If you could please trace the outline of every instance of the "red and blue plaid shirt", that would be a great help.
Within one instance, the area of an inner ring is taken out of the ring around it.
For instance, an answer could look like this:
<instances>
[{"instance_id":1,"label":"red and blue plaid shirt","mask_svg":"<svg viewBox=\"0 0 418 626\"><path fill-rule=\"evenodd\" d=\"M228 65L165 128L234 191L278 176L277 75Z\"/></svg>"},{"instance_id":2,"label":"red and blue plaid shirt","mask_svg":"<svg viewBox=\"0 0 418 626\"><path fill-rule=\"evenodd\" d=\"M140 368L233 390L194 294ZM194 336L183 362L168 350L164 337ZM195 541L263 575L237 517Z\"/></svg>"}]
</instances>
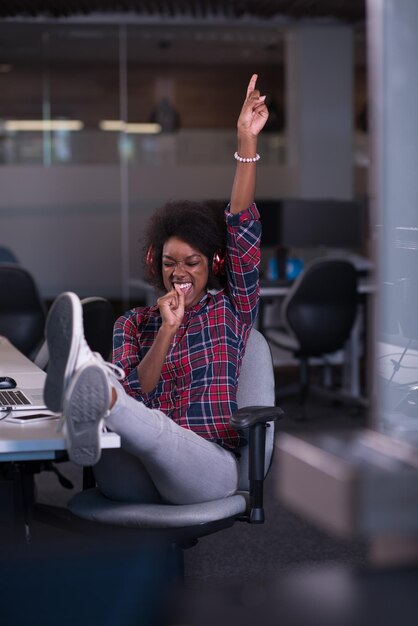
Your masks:
<instances>
[{"instance_id":1,"label":"red and blue plaid shirt","mask_svg":"<svg viewBox=\"0 0 418 626\"><path fill-rule=\"evenodd\" d=\"M249 333L256 317L259 297L259 275L261 227L258 211L254 203L250 208L238 214L230 214L228 207L225 212L227 227L227 252L226 263L228 288L215 294L208 292L199 303L185 311L184 317L169 349L158 384L151 393L143 393L136 368L153 343L161 323L158 306L133 308L118 319L114 328L113 362L122 368L126 375L123 384L127 393L150 408L161 410L182 427L190 429L199 435L230 449L237 447L240 442L239 434L229 426L229 418L237 408L237 384L241 363Z\"/></svg>"}]
</instances>

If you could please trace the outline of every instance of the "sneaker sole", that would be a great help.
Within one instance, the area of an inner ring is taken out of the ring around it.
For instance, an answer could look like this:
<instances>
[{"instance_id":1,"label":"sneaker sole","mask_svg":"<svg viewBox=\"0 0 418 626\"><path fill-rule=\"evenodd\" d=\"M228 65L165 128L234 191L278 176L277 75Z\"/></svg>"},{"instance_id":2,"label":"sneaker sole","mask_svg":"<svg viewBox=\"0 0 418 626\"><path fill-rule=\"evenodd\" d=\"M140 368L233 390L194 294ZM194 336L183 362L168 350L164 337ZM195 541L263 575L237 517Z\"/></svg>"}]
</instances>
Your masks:
<instances>
[{"instance_id":1,"label":"sneaker sole","mask_svg":"<svg viewBox=\"0 0 418 626\"><path fill-rule=\"evenodd\" d=\"M70 460L79 465L88 466L96 464L100 458L101 452L100 437L103 417L109 408L110 398L109 382L105 373L101 368L95 365L86 365L75 377L68 390L63 412L64 416L64 426L67 449Z\"/></svg>"},{"instance_id":2,"label":"sneaker sole","mask_svg":"<svg viewBox=\"0 0 418 626\"><path fill-rule=\"evenodd\" d=\"M63 394L75 365L82 329L82 308L80 302L75 294L67 293L60 296L51 307L46 324L46 334L49 356L47 371L47 376L44 389L44 400L47 407L54 412L61 412L63 407Z\"/></svg>"}]
</instances>

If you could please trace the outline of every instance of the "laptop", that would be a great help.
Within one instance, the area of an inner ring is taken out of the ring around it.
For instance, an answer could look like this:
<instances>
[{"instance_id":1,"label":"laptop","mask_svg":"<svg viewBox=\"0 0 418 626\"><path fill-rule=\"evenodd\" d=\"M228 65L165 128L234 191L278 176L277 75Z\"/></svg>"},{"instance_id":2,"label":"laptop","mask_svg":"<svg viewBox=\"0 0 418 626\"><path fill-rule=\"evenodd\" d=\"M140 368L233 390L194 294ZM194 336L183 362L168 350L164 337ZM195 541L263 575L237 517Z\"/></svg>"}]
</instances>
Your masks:
<instances>
[{"instance_id":1,"label":"laptop","mask_svg":"<svg viewBox=\"0 0 418 626\"><path fill-rule=\"evenodd\" d=\"M17 383L15 388L0 389L0 418L2 411L20 411L45 410L46 408L43 397L43 391L46 374L31 361L14 347L7 338L0 336L0 377L6 377L11 378Z\"/></svg>"}]
</instances>

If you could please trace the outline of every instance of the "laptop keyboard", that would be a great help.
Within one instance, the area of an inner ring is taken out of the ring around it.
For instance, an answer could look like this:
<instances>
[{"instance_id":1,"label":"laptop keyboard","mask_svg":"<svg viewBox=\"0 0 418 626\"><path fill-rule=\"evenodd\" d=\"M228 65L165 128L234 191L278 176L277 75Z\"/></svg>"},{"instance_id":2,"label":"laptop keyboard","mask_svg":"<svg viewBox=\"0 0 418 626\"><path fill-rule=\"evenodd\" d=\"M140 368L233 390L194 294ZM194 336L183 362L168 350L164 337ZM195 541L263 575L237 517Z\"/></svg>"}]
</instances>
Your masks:
<instances>
[{"instance_id":1,"label":"laptop keyboard","mask_svg":"<svg viewBox=\"0 0 418 626\"><path fill-rule=\"evenodd\" d=\"M16 406L21 405L29 405L30 403L27 397L20 391L12 391L0 390L0 407Z\"/></svg>"}]
</instances>

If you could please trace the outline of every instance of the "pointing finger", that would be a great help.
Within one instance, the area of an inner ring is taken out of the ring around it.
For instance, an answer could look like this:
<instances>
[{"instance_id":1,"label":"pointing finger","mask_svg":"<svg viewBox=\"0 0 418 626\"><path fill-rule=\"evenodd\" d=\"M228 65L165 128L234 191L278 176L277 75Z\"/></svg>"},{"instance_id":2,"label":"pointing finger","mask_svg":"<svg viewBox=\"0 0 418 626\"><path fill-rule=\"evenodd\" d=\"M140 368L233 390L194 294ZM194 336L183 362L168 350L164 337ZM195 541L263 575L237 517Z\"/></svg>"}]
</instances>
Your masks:
<instances>
[{"instance_id":1,"label":"pointing finger","mask_svg":"<svg viewBox=\"0 0 418 626\"><path fill-rule=\"evenodd\" d=\"M257 74L253 74L249 82L247 89L246 97L248 98L249 95L254 91L256 83L258 76Z\"/></svg>"}]
</instances>

